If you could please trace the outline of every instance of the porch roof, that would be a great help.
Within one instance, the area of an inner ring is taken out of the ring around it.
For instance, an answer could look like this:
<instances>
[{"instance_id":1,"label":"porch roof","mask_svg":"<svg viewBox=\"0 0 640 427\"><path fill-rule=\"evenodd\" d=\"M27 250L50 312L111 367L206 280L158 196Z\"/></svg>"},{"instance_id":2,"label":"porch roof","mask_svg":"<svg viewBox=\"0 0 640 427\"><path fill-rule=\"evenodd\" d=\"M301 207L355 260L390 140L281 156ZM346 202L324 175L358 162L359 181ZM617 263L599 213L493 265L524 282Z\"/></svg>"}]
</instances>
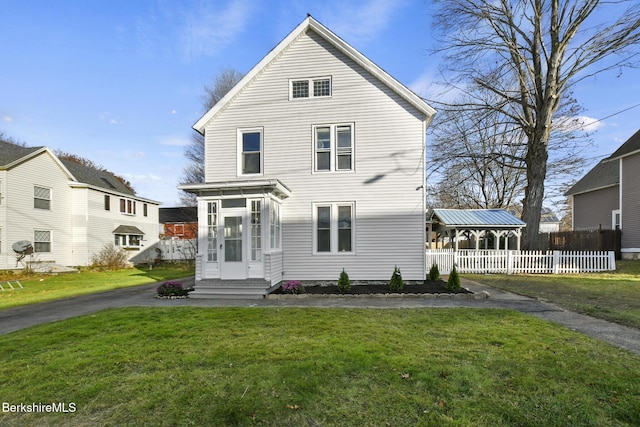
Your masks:
<instances>
[{"instance_id":1,"label":"porch roof","mask_svg":"<svg viewBox=\"0 0 640 427\"><path fill-rule=\"evenodd\" d=\"M288 198L291 193L290 189L277 179L259 179L255 180L229 181L201 183L187 184L178 186L179 189L201 196L247 195L259 193L267 193L272 194L281 199Z\"/></svg>"},{"instance_id":2,"label":"porch roof","mask_svg":"<svg viewBox=\"0 0 640 427\"><path fill-rule=\"evenodd\" d=\"M520 229L526 226L524 222L510 213L503 209L430 209L427 218L427 222L433 224L435 229Z\"/></svg>"}]
</instances>

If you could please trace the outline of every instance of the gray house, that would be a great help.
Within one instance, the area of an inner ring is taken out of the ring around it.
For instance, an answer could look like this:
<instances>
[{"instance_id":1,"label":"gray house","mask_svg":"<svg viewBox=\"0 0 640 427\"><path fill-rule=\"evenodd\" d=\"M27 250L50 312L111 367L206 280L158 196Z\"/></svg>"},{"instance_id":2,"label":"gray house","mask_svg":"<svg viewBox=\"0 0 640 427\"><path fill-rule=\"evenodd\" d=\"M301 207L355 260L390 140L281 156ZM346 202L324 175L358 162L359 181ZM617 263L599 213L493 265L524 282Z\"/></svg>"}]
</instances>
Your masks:
<instances>
[{"instance_id":1,"label":"gray house","mask_svg":"<svg viewBox=\"0 0 640 427\"><path fill-rule=\"evenodd\" d=\"M637 258L640 253L640 129L609 157L603 160L592 169L565 194L571 197L573 209L572 220L574 230L599 229L614 229L618 228L622 230L622 254L624 258Z\"/></svg>"}]
</instances>

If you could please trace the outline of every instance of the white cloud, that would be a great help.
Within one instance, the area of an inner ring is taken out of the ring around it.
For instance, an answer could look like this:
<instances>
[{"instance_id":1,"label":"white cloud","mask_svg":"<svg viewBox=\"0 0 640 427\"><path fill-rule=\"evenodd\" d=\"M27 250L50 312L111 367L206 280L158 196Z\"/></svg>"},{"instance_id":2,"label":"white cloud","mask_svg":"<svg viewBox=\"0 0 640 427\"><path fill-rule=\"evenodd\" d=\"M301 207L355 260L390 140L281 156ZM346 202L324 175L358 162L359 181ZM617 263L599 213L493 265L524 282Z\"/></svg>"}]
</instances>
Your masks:
<instances>
[{"instance_id":1,"label":"white cloud","mask_svg":"<svg viewBox=\"0 0 640 427\"><path fill-rule=\"evenodd\" d=\"M2 120L7 123L10 123L14 121L13 117L6 115L2 117Z\"/></svg>"},{"instance_id":2,"label":"white cloud","mask_svg":"<svg viewBox=\"0 0 640 427\"><path fill-rule=\"evenodd\" d=\"M448 102L452 102L462 94L461 91L441 81L441 79L431 71L426 71L409 84L408 87L417 94L428 101Z\"/></svg>"},{"instance_id":3,"label":"white cloud","mask_svg":"<svg viewBox=\"0 0 640 427\"><path fill-rule=\"evenodd\" d=\"M188 145L191 143L191 139L178 136L166 136L168 137L161 138L159 142L161 145L170 146L180 146L180 147Z\"/></svg>"},{"instance_id":4,"label":"white cloud","mask_svg":"<svg viewBox=\"0 0 640 427\"><path fill-rule=\"evenodd\" d=\"M183 15L184 20L181 24L181 37L185 56L189 59L201 55L213 55L230 43L237 36L243 31L255 7L247 0L229 0L225 6L218 6L210 2L199 3L197 7L187 12Z\"/></svg>"},{"instance_id":5,"label":"white cloud","mask_svg":"<svg viewBox=\"0 0 640 427\"><path fill-rule=\"evenodd\" d=\"M174 108L171 112L172 116L173 115L177 114L177 110L175 109Z\"/></svg>"},{"instance_id":6,"label":"white cloud","mask_svg":"<svg viewBox=\"0 0 640 427\"><path fill-rule=\"evenodd\" d=\"M575 116L573 117L562 117L558 118L556 123L559 128L570 132L574 131L593 132L606 125L603 122L597 119L586 116Z\"/></svg>"},{"instance_id":7,"label":"white cloud","mask_svg":"<svg viewBox=\"0 0 640 427\"><path fill-rule=\"evenodd\" d=\"M355 44L367 43L377 37L379 33L386 29L395 11L405 5L406 1L402 0L370 0L364 3L345 2L340 4L339 13L329 13L327 19L327 26L350 43Z\"/></svg>"}]
</instances>

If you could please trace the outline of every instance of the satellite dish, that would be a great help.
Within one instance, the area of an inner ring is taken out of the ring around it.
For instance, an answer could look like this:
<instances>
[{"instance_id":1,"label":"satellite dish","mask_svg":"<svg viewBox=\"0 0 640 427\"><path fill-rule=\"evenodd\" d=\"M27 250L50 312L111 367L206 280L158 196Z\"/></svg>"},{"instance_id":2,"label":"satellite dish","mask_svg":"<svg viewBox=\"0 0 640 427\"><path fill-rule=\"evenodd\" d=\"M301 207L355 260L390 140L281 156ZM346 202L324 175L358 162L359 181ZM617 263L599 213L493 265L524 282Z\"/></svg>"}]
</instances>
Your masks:
<instances>
[{"instance_id":1,"label":"satellite dish","mask_svg":"<svg viewBox=\"0 0 640 427\"><path fill-rule=\"evenodd\" d=\"M12 246L12 249L17 253L23 255L28 255L32 253L33 253L33 247L31 242L26 240L21 240L23 241L19 241L15 242Z\"/></svg>"}]
</instances>

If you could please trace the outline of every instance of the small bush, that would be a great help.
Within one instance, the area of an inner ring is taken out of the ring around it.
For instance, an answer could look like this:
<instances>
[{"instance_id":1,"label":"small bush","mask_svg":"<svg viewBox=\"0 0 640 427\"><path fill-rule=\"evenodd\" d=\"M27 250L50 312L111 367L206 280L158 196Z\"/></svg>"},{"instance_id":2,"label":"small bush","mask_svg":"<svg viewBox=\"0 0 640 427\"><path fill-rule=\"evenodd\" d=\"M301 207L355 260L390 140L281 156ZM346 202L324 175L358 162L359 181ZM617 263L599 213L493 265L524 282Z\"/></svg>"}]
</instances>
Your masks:
<instances>
[{"instance_id":1,"label":"small bush","mask_svg":"<svg viewBox=\"0 0 640 427\"><path fill-rule=\"evenodd\" d=\"M434 282L440 280L440 274L439 270L438 265L434 263L431 268L428 276L430 281Z\"/></svg>"},{"instance_id":2,"label":"small bush","mask_svg":"<svg viewBox=\"0 0 640 427\"><path fill-rule=\"evenodd\" d=\"M348 292L351 288L351 285L349 277L345 271L344 268L340 274L337 284L337 285L339 292L344 293Z\"/></svg>"},{"instance_id":3,"label":"small bush","mask_svg":"<svg viewBox=\"0 0 640 427\"><path fill-rule=\"evenodd\" d=\"M286 281L282 286L282 290L286 292L288 292L292 294L297 294L304 293L305 289L301 282L294 280L290 281Z\"/></svg>"},{"instance_id":4,"label":"small bush","mask_svg":"<svg viewBox=\"0 0 640 427\"><path fill-rule=\"evenodd\" d=\"M169 281L163 283L156 288L156 290L159 296L188 296L188 290L184 289L181 282L173 281Z\"/></svg>"},{"instance_id":5,"label":"small bush","mask_svg":"<svg viewBox=\"0 0 640 427\"><path fill-rule=\"evenodd\" d=\"M457 292L459 291L461 287L460 278L456 269L455 264L449 276L446 287L449 291L453 292Z\"/></svg>"},{"instance_id":6,"label":"small bush","mask_svg":"<svg viewBox=\"0 0 640 427\"><path fill-rule=\"evenodd\" d=\"M113 243L106 243L100 251L92 256L91 261L92 268L95 268L101 270L116 270L129 267L128 256L127 252L121 248L117 248Z\"/></svg>"},{"instance_id":7,"label":"small bush","mask_svg":"<svg viewBox=\"0 0 640 427\"><path fill-rule=\"evenodd\" d=\"M391 277L389 285L389 289L393 292L397 292L401 291L404 285L404 283L399 268L395 265L394 270L394 271Z\"/></svg>"}]
</instances>

